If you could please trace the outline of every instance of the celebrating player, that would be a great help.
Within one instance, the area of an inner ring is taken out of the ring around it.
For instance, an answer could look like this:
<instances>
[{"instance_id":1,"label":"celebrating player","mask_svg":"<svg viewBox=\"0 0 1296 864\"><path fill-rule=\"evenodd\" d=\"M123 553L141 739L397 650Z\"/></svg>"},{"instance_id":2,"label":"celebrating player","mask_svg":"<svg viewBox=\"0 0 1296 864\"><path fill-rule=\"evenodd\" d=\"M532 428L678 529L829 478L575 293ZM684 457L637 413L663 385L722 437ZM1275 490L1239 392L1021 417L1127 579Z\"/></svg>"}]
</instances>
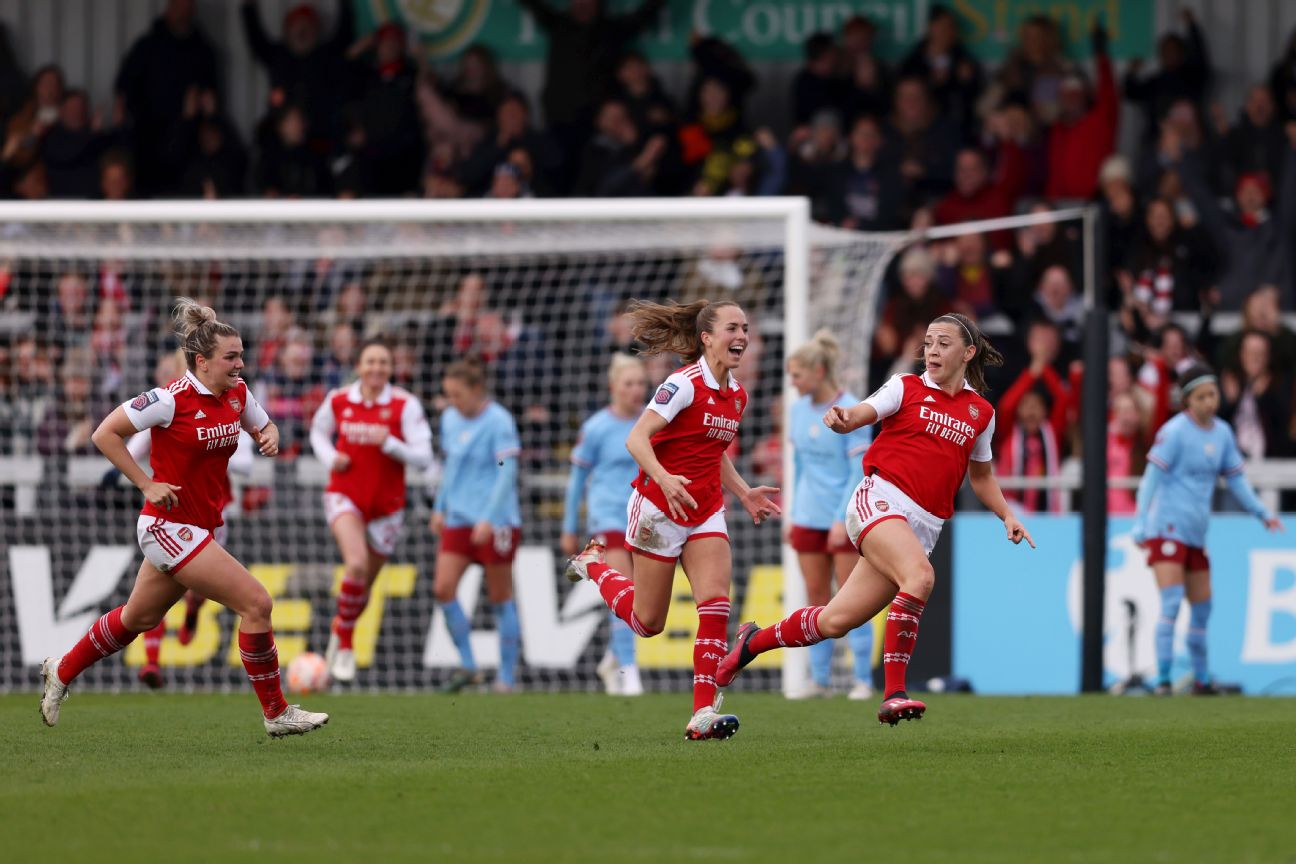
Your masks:
<instances>
[{"instance_id":1,"label":"celebrating player","mask_svg":"<svg viewBox=\"0 0 1296 864\"><path fill-rule=\"evenodd\" d=\"M923 344L924 373L895 375L874 394L851 408L831 406L823 422L834 431L845 435L882 420L882 428L863 458L864 474L846 510L846 525L851 541L861 555L850 578L827 605L803 607L775 625L761 629L751 622L743 624L715 676L723 688L757 655L776 648L805 646L839 637L868 621L890 602L885 624L883 664L886 686L878 720L895 725L901 719L920 719L926 706L906 694L905 673L916 642L919 621L934 584L934 571L928 559L944 523L953 513L955 497L966 473L978 498L1004 522L1008 539L1015 544L1024 539L1033 547L1033 539L1010 510L993 475L991 446L994 428L993 407L980 394L985 390L984 367L1002 363L1002 358L970 319L958 313L936 317L927 328Z\"/></svg>"},{"instance_id":2,"label":"celebrating player","mask_svg":"<svg viewBox=\"0 0 1296 864\"><path fill-rule=\"evenodd\" d=\"M344 573L326 652L331 679L345 683L353 682L357 670L352 641L357 619L365 609L374 579L393 553L403 525L406 496L406 465L424 470L432 464L431 431L422 405L412 393L392 385L393 353L382 340L369 340L360 348L355 367L357 380L349 386L331 391L312 419L310 438L315 457L331 471L324 496L325 514L344 561Z\"/></svg>"},{"instance_id":3,"label":"celebrating player","mask_svg":"<svg viewBox=\"0 0 1296 864\"><path fill-rule=\"evenodd\" d=\"M1133 533L1135 541L1144 545L1161 594L1161 615L1156 624L1155 641L1158 670L1157 694L1170 695L1174 624L1186 593L1191 608L1187 644L1194 674L1193 694L1206 695L1217 693L1208 672L1206 630L1211 608L1210 564L1204 546L1216 477L1223 475L1238 502L1272 531L1282 530L1282 523L1268 511L1244 477L1244 463L1230 424L1216 417L1220 396L1216 377L1208 367L1195 364L1179 375L1183 411L1166 422L1157 433L1138 491Z\"/></svg>"},{"instance_id":4,"label":"celebrating player","mask_svg":"<svg viewBox=\"0 0 1296 864\"><path fill-rule=\"evenodd\" d=\"M799 568L805 582L808 602L816 607L828 604L835 574L839 588L846 583L859 556L848 537L843 516L855 488L862 476L859 459L872 437L867 425L845 436L829 434L821 419L831 406L850 408L859 400L841 389L837 381L836 366L841 350L832 333L824 329L790 355L787 367L792 384L802 396L791 406L791 441L794 453L794 491L787 541L797 553ZM859 700L872 699L871 670L873 632L871 623L866 623L847 634L854 659L854 683L848 698ZM834 641L827 638L809 648L812 684L800 697L829 696Z\"/></svg>"},{"instance_id":5,"label":"celebrating player","mask_svg":"<svg viewBox=\"0 0 1296 864\"><path fill-rule=\"evenodd\" d=\"M694 712L686 728L687 740L727 739L738 730L738 717L720 714L715 671L725 649L730 605L731 562L723 488L736 494L757 524L780 511L767 495L778 491L770 487L749 487L724 453L735 438L749 396L732 376L748 344L748 322L742 309L733 301L699 301L686 305L637 302L631 306L635 337L653 354L665 352L681 355L688 364L668 376L630 432L626 446L640 467L627 507L626 546L633 555L634 582L605 563L605 547L596 537L567 565L570 579L589 578L597 585L607 605L640 636L653 636L664 630L678 558L681 562L697 603L699 622L694 651Z\"/></svg>"},{"instance_id":6,"label":"celebrating player","mask_svg":"<svg viewBox=\"0 0 1296 864\"><path fill-rule=\"evenodd\" d=\"M238 445L229 459L227 472L222 477L220 504L222 518L234 500L230 474L248 476L252 470L255 448L252 438L246 431L240 431ZM166 684L160 665L160 650L167 631L165 614L157 625L143 635L146 659L139 673L139 680L152 689L159 689ZM197 626L197 617L205 598L191 589L184 594L185 615L181 628L176 635L180 645L187 645L191 642ZM152 429L137 433L128 440L127 447L132 459L141 464L149 459L152 447ZM222 547L227 547L228 524L223 523L212 530L213 539ZM170 381L162 381L158 386L165 387ZM113 469L114 477L118 473Z\"/></svg>"},{"instance_id":7,"label":"celebrating player","mask_svg":"<svg viewBox=\"0 0 1296 864\"><path fill-rule=\"evenodd\" d=\"M474 361L458 361L447 368L442 388L449 404L440 417L440 438L445 457L443 480L428 527L440 540L434 579L435 594L463 663L443 688L451 693L481 681L472 651L470 622L455 596L461 577L469 565L476 562L484 567L488 596L494 606L500 643L500 663L494 690L502 693L513 690L520 649L520 628L512 593L512 565L522 532L517 486L520 445L516 424L508 411L488 396L483 368Z\"/></svg>"},{"instance_id":8,"label":"celebrating player","mask_svg":"<svg viewBox=\"0 0 1296 864\"><path fill-rule=\"evenodd\" d=\"M214 310L182 297L174 308L176 330L189 370L167 387L148 390L114 410L97 428L92 439L108 459L143 492L146 502L137 523L137 539L145 557L127 603L103 615L62 659L46 658L41 667L44 686L40 709L45 724L54 727L71 682L90 665L125 648L139 634L151 629L188 588L225 605L241 617L238 641L243 664L262 706L265 731L273 737L305 733L328 723L328 714L308 712L286 703L281 688L277 652L271 626L272 597L258 581L213 538L212 531L221 525L222 488L230 456L236 449L241 428L250 433L262 455L272 457L278 453L279 432L239 375L244 367L242 342L236 328L217 320ZM152 430L152 478L130 457L125 438L145 429Z\"/></svg>"},{"instance_id":9,"label":"celebrating player","mask_svg":"<svg viewBox=\"0 0 1296 864\"><path fill-rule=\"evenodd\" d=\"M626 505L639 467L625 446L628 436L642 411L647 382L643 361L619 352L613 358L608 371L611 404L588 418L581 428L578 442L571 455L572 469L569 480L560 545L565 555L574 555L580 548L577 538L580 506L588 483L587 524L590 532L606 549L606 556L610 566L629 577L633 573L630 553L625 549ZM638 696L643 690L635 655L635 635L627 623L610 613L611 636L608 655L598 666L608 694Z\"/></svg>"}]
</instances>

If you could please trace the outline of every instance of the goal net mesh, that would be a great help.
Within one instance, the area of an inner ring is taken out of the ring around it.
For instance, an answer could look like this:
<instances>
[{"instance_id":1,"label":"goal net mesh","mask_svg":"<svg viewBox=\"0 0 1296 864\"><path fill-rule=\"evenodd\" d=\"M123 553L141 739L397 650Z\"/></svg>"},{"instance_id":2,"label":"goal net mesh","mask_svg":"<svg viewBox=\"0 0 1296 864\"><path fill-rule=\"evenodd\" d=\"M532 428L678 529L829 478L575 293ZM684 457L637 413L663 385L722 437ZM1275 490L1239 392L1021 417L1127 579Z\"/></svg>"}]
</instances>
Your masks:
<instances>
[{"instance_id":1,"label":"goal net mesh","mask_svg":"<svg viewBox=\"0 0 1296 864\"><path fill-rule=\"evenodd\" d=\"M593 585L566 583L558 545L570 455L581 421L607 403L606 370L613 352L633 349L623 309L631 297L660 301L734 297L746 308L754 332L737 375L753 396L738 441L737 465L751 481L782 482L780 400L785 384L785 230L782 218L600 220L596 208L585 218L552 220L264 222L6 223L0 235L0 337L3 421L0 430L0 636L0 689L31 688L42 656L65 652L101 613L126 600L141 558L133 534L140 493L109 475L88 434L116 403L177 375L169 312L176 296L196 297L242 331L248 382L283 432L279 459L257 459L250 477L235 477L236 501L227 517L229 549L275 596L274 623L281 662L325 645L341 573L339 554L325 524L321 493L327 474L310 454L309 418L331 388L349 383L357 345L379 335L395 347L395 381L421 398L437 431L443 370L468 353L486 360L492 394L514 415L520 430L523 543L513 575L522 631L522 688L593 689L608 636L607 613ZM443 681L458 659L430 589L437 543L428 530L427 479L411 475L404 534L355 632L359 688L423 688ZM864 396L878 283L903 236L850 233L811 227L806 334L829 326L844 344L845 386ZM233 614L208 602L189 645L176 640L184 604L170 611L161 660L170 688L245 688ZM781 536L778 524L755 526L735 513L729 521L734 559L734 620L771 620L782 612ZM638 643L638 660L648 690L689 688L696 613L679 575L666 633ZM466 573L458 596L473 621L476 658L486 670L498 661L498 642L478 567ZM138 638L124 654L88 670L78 686L102 689L136 688L144 641ZM679 361L664 357L648 359L650 386L661 382ZM780 684L776 658L751 677L768 688Z\"/></svg>"}]
</instances>

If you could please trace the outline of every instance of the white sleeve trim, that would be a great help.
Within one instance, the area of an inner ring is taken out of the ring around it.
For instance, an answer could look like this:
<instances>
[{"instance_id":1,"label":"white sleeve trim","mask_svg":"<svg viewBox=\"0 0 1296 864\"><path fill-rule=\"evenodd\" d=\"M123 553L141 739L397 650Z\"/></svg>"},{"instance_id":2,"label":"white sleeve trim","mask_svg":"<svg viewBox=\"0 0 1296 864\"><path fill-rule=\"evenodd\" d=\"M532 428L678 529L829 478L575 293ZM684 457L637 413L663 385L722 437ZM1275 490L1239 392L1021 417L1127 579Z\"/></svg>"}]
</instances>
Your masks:
<instances>
[{"instance_id":1,"label":"white sleeve trim","mask_svg":"<svg viewBox=\"0 0 1296 864\"><path fill-rule=\"evenodd\" d=\"M646 408L663 417L667 422L671 421L683 410L693 403L694 391L693 381L681 373L673 373L656 389ZM662 393L668 394L668 398L663 403L657 400Z\"/></svg>"},{"instance_id":2,"label":"white sleeve trim","mask_svg":"<svg viewBox=\"0 0 1296 864\"><path fill-rule=\"evenodd\" d=\"M410 466L421 469L427 469L433 461L432 444L432 435L421 403L411 394L404 394L405 401L402 411L402 440L390 435L382 445L383 452Z\"/></svg>"},{"instance_id":3,"label":"white sleeve trim","mask_svg":"<svg viewBox=\"0 0 1296 864\"><path fill-rule=\"evenodd\" d=\"M135 433L127 442L127 449L133 459L142 466L145 463L149 460L151 449L151 440L152 436L150 431L143 431Z\"/></svg>"},{"instance_id":4,"label":"white sleeve trim","mask_svg":"<svg viewBox=\"0 0 1296 864\"><path fill-rule=\"evenodd\" d=\"M898 412L903 402L904 390L903 376L897 374L888 379L879 389L863 401L875 409L879 421Z\"/></svg>"},{"instance_id":5,"label":"white sleeve trim","mask_svg":"<svg viewBox=\"0 0 1296 864\"><path fill-rule=\"evenodd\" d=\"M241 415L241 423L244 429L250 432L258 432L270 422L270 418L268 414L255 397L250 386L245 381L245 390L246 404Z\"/></svg>"},{"instance_id":6,"label":"white sleeve trim","mask_svg":"<svg viewBox=\"0 0 1296 864\"><path fill-rule=\"evenodd\" d=\"M153 388L122 404L125 412L138 432L142 432L155 426L168 427L174 418L175 410L175 397L167 388ZM134 407L145 397L153 397L139 408Z\"/></svg>"},{"instance_id":7,"label":"white sleeve trim","mask_svg":"<svg viewBox=\"0 0 1296 864\"><path fill-rule=\"evenodd\" d=\"M337 452L333 442L336 434L336 420L332 406L332 401L336 391L330 392L317 409L312 419L309 438L315 458L327 468L332 468Z\"/></svg>"},{"instance_id":8,"label":"white sleeve trim","mask_svg":"<svg viewBox=\"0 0 1296 864\"><path fill-rule=\"evenodd\" d=\"M994 435L996 419L992 413L990 421L986 428L977 438L970 456L971 461L982 462L991 462L993 458L991 443Z\"/></svg>"}]
</instances>

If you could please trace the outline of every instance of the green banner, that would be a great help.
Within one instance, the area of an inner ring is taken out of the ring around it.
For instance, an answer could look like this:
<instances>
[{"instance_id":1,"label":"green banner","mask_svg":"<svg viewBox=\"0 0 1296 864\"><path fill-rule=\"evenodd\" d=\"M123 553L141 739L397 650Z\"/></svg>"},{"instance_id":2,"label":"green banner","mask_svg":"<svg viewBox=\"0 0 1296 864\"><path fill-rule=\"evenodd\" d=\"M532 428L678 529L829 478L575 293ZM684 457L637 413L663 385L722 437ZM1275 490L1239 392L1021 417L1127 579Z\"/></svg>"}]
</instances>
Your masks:
<instances>
[{"instance_id":1,"label":"green banner","mask_svg":"<svg viewBox=\"0 0 1296 864\"><path fill-rule=\"evenodd\" d=\"M672 0L661 16L640 38L638 45L653 60L687 60L690 34L715 35L731 43L746 57L754 61L799 61L804 38L818 31L838 32L843 22L857 13L869 17L879 28L878 52L886 59L899 59L922 35L931 0ZM1088 33L1095 17L1101 17L1110 31L1113 56L1120 60L1153 53L1153 0L949 0L946 5L960 18L963 36L978 57L994 62L1005 57L1023 19L1043 13L1059 21L1071 56L1081 58L1089 55ZM474 41L491 46L504 61L542 60L547 52L545 34L515 0L356 0L361 33L384 21L399 20L418 33L429 60L453 58ZM612 12L635 8L641 0L605 0ZM566 0L553 0L556 8L565 9Z\"/></svg>"}]
</instances>

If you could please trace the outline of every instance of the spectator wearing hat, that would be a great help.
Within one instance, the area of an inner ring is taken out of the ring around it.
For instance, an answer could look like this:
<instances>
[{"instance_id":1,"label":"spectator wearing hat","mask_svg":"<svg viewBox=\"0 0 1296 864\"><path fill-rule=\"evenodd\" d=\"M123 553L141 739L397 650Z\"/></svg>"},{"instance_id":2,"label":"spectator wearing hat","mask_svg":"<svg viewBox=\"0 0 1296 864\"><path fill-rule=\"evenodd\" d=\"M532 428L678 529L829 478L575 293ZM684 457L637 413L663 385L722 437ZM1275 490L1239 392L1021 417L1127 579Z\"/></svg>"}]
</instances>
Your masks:
<instances>
[{"instance_id":1,"label":"spectator wearing hat","mask_svg":"<svg viewBox=\"0 0 1296 864\"><path fill-rule=\"evenodd\" d=\"M1097 190L1099 170L1104 160L1114 151L1119 111L1119 102L1116 90L1111 60L1107 53L1108 35L1102 24L1096 24L1091 36L1095 64L1097 69L1098 85L1094 100L1089 105L1083 79L1072 74L1062 79L1059 92L1059 110L1056 122L1050 127L1048 153L1048 179L1044 194L1051 199L1091 199Z\"/></svg>"},{"instance_id":2,"label":"spectator wearing hat","mask_svg":"<svg viewBox=\"0 0 1296 864\"><path fill-rule=\"evenodd\" d=\"M272 40L264 27L256 0L242 0L240 12L243 29L250 49L270 78L269 106L272 112L289 104L297 104L304 111L315 149L330 147L341 134L336 107L339 97L346 99L350 94L346 55L355 40L354 5L350 0L338 0L336 18L332 33L327 40L321 40L321 19L313 5L302 3L292 6L283 17L281 40ZM270 138L273 134L273 119L264 130Z\"/></svg>"},{"instance_id":3,"label":"spectator wearing hat","mask_svg":"<svg viewBox=\"0 0 1296 864\"><path fill-rule=\"evenodd\" d=\"M363 75L363 91L359 101L359 121L364 131L364 159L369 166L368 181L371 194L378 197L398 197L414 192L419 184L424 158L424 146L415 97L416 71L406 52L406 31L395 22L386 22L373 33L371 54Z\"/></svg>"}]
</instances>

